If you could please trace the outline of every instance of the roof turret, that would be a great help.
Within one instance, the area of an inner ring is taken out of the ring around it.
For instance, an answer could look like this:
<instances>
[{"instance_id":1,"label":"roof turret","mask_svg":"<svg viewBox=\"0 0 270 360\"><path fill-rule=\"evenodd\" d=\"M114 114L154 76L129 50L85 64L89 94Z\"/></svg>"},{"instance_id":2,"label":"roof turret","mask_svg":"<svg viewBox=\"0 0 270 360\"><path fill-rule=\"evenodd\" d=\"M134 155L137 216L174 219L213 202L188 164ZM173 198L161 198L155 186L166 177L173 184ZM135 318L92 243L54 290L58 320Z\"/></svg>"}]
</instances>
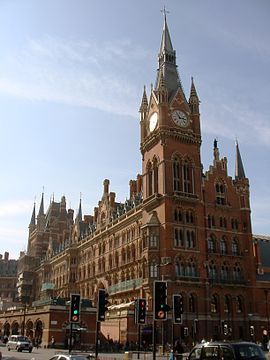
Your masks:
<instances>
[{"instance_id":1,"label":"roof turret","mask_svg":"<svg viewBox=\"0 0 270 360\"><path fill-rule=\"evenodd\" d=\"M241 157L239 148L238 141L236 141L236 153L235 170L235 179L241 179L246 178L243 163Z\"/></svg>"}]
</instances>

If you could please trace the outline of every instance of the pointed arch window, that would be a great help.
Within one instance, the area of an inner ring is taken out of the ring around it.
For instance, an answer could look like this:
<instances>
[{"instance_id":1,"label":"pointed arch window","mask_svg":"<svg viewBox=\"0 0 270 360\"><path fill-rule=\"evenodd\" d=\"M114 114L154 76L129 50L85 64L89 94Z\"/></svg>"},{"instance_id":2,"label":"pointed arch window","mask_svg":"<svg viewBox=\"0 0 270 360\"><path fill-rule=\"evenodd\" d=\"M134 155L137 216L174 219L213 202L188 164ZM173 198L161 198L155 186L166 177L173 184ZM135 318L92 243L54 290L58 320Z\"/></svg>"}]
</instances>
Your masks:
<instances>
[{"instance_id":1,"label":"pointed arch window","mask_svg":"<svg viewBox=\"0 0 270 360\"><path fill-rule=\"evenodd\" d=\"M236 309L238 310L235 310L239 313L242 313L243 311L243 300L241 296L237 296L236 301Z\"/></svg>"},{"instance_id":2,"label":"pointed arch window","mask_svg":"<svg viewBox=\"0 0 270 360\"><path fill-rule=\"evenodd\" d=\"M232 242L232 255L236 256L239 255L239 249L238 242L236 238L234 238Z\"/></svg>"},{"instance_id":3,"label":"pointed arch window","mask_svg":"<svg viewBox=\"0 0 270 360\"><path fill-rule=\"evenodd\" d=\"M185 269L184 264L182 260L178 259L176 262L175 268L176 270L176 276L185 276Z\"/></svg>"},{"instance_id":4,"label":"pointed arch window","mask_svg":"<svg viewBox=\"0 0 270 360\"><path fill-rule=\"evenodd\" d=\"M186 193L194 193L193 185L193 168L189 162L185 161L182 167L183 186L183 191Z\"/></svg>"},{"instance_id":5,"label":"pointed arch window","mask_svg":"<svg viewBox=\"0 0 270 360\"><path fill-rule=\"evenodd\" d=\"M220 253L223 255L227 254L227 243L225 237L222 237L220 243Z\"/></svg>"},{"instance_id":6,"label":"pointed arch window","mask_svg":"<svg viewBox=\"0 0 270 360\"><path fill-rule=\"evenodd\" d=\"M156 158L154 158L153 163L153 193L158 193L158 162Z\"/></svg>"},{"instance_id":7,"label":"pointed arch window","mask_svg":"<svg viewBox=\"0 0 270 360\"><path fill-rule=\"evenodd\" d=\"M210 303L211 308L211 312L213 313L217 313L218 311L218 299L217 295L212 295L211 298L211 305Z\"/></svg>"},{"instance_id":8,"label":"pointed arch window","mask_svg":"<svg viewBox=\"0 0 270 360\"><path fill-rule=\"evenodd\" d=\"M213 280L217 279L217 269L215 264L213 263L215 262L211 262L208 268L208 275L209 279Z\"/></svg>"},{"instance_id":9,"label":"pointed arch window","mask_svg":"<svg viewBox=\"0 0 270 360\"><path fill-rule=\"evenodd\" d=\"M184 245L184 232L182 228L178 228L178 227L174 229L174 246L177 247L183 247Z\"/></svg>"},{"instance_id":10,"label":"pointed arch window","mask_svg":"<svg viewBox=\"0 0 270 360\"><path fill-rule=\"evenodd\" d=\"M178 157L175 157L173 161L173 190L176 191L181 191L181 168L180 161Z\"/></svg>"},{"instance_id":11,"label":"pointed arch window","mask_svg":"<svg viewBox=\"0 0 270 360\"><path fill-rule=\"evenodd\" d=\"M235 263L234 267L233 268L233 280L238 281L240 281L242 279L241 270L241 269L238 263Z\"/></svg>"},{"instance_id":12,"label":"pointed arch window","mask_svg":"<svg viewBox=\"0 0 270 360\"><path fill-rule=\"evenodd\" d=\"M209 253L215 253L216 251L216 240L214 236L212 235L208 238L207 242L208 250Z\"/></svg>"},{"instance_id":13,"label":"pointed arch window","mask_svg":"<svg viewBox=\"0 0 270 360\"><path fill-rule=\"evenodd\" d=\"M226 281L229 279L229 269L226 263L222 263L224 264L221 267L221 280Z\"/></svg>"},{"instance_id":14,"label":"pointed arch window","mask_svg":"<svg viewBox=\"0 0 270 360\"><path fill-rule=\"evenodd\" d=\"M150 196L153 194L153 171L151 163L149 162L147 166L147 179L146 177L147 185L147 195Z\"/></svg>"}]
</instances>

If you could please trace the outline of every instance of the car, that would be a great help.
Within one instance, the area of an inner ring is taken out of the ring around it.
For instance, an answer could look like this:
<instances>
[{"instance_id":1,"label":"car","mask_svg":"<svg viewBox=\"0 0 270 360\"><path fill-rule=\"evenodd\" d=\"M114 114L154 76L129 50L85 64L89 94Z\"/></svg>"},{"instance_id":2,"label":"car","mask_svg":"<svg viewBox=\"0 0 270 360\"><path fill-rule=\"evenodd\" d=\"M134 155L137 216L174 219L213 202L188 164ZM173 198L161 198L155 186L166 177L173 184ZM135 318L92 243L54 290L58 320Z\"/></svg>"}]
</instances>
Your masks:
<instances>
[{"instance_id":1,"label":"car","mask_svg":"<svg viewBox=\"0 0 270 360\"><path fill-rule=\"evenodd\" d=\"M191 351L188 356L188 360L241 360L248 359L261 360L266 359L265 353L262 351L261 347L254 343L250 342L206 342L196 345Z\"/></svg>"},{"instance_id":2,"label":"car","mask_svg":"<svg viewBox=\"0 0 270 360\"><path fill-rule=\"evenodd\" d=\"M93 355L79 354L74 354L60 353L55 355L51 358L48 360L85 360L94 359L94 357Z\"/></svg>"},{"instance_id":3,"label":"car","mask_svg":"<svg viewBox=\"0 0 270 360\"><path fill-rule=\"evenodd\" d=\"M32 343L27 337L20 335L11 335L6 345L9 352L11 350L16 350L19 352L23 351L24 350L29 352L30 354L32 351L33 347Z\"/></svg>"}]
</instances>

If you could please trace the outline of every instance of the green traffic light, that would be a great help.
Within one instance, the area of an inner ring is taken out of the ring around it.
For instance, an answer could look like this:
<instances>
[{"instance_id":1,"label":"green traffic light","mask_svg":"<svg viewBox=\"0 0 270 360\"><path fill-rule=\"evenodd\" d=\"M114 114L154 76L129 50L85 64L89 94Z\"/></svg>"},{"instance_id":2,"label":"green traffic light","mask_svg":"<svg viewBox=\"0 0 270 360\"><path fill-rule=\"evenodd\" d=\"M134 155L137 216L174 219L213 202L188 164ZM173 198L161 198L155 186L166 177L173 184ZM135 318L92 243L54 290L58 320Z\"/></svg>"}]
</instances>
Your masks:
<instances>
[{"instance_id":1,"label":"green traffic light","mask_svg":"<svg viewBox=\"0 0 270 360\"><path fill-rule=\"evenodd\" d=\"M74 313L76 316L78 314L78 310L74 310L73 314Z\"/></svg>"}]
</instances>

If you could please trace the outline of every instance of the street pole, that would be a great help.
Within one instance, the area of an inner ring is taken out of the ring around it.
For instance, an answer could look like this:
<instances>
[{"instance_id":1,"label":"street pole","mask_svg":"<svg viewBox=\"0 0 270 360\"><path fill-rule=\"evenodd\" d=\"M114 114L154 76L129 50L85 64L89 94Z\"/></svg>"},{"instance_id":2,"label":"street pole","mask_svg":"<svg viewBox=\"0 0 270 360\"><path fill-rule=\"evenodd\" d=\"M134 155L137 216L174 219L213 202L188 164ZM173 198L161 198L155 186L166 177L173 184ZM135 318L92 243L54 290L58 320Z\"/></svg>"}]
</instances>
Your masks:
<instances>
[{"instance_id":1,"label":"street pole","mask_svg":"<svg viewBox=\"0 0 270 360\"><path fill-rule=\"evenodd\" d=\"M70 332L69 336L70 334L69 341L69 355L71 353L72 347L72 330L73 332L72 325L73 325L71 321L70 324Z\"/></svg>"},{"instance_id":2,"label":"street pole","mask_svg":"<svg viewBox=\"0 0 270 360\"><path fill-rule=\"evenodd\" d=\"M25 326L26 312L26 301L24 304L23 313L23 317L22 330L22 334L24 337L25 333Z\"/></svg>"},{"instance_id":3,"label":"street pole","mask_svg":"<svg viewBox=\"0 0 270 360\"><path fill-rule=\"evenodd\" d=\"M156 360L156 320L153 320L153 360Z\"/></svg>"},{"instance_id":4,"label":"street pole","mask_svg":"<svg viewBox=\"0 0 270 360\"><path fill-rule=\"evenodd\" d=\"M140 324L138 324L138 352L137 359L140 359L140 345L141 341L140 330Z\"/></svg>"},{"instance_id":5,"label":"street pole","mask_svg":"<svg viewBox=\"0 0 270 360\"><path fill-rule=\"evenodd\" d=\"M98 321L96 321L96 331L95 346L95 358L96 360L98 356L98 352L99 336L99 330L100 326L99 328L100 322Z\"/></svg>"}]
</instances>

